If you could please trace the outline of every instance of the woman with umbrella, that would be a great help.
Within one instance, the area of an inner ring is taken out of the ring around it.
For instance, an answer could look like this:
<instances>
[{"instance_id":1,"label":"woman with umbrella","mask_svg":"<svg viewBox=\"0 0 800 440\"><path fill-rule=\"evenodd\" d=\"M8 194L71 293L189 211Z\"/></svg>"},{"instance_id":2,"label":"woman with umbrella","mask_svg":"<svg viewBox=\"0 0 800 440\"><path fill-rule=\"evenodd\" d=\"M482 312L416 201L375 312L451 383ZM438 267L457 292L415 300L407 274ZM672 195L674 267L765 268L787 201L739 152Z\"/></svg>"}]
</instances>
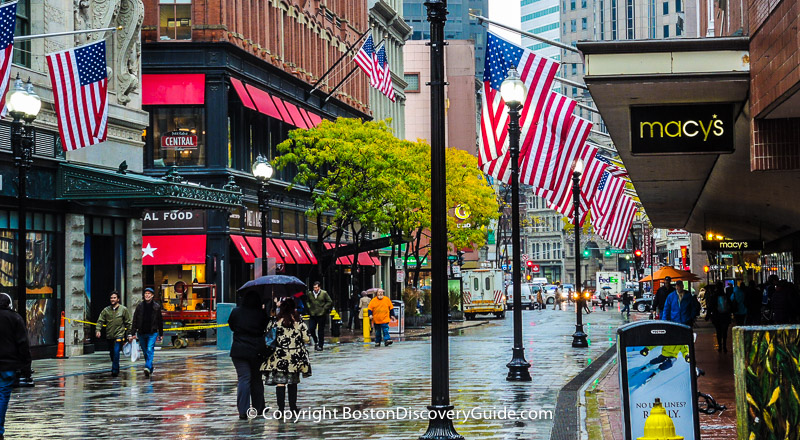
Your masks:
<instances>
[{"instance_id":1,"label":"woman with umbrella","mask_svg":"<svg viewBox=\"0 0 800 440\"><path fill-rule=\"evenodd\" d=\"M290 410L294 413L298 412L297 403L297 386L300 382L300 376L307 377L311 376L311 368L307 351L305 346L310 340L308 329L296 309L294 298L288 297L280 300L276 303L278 310L276 319L269 324L267 332L275 331L276 343L276 349L269 357L262 367L266 385L276 386L276 394L279 411L283 412L285 408L285 402L286 388L288 388Z\"/></svg>"}]
</instances>

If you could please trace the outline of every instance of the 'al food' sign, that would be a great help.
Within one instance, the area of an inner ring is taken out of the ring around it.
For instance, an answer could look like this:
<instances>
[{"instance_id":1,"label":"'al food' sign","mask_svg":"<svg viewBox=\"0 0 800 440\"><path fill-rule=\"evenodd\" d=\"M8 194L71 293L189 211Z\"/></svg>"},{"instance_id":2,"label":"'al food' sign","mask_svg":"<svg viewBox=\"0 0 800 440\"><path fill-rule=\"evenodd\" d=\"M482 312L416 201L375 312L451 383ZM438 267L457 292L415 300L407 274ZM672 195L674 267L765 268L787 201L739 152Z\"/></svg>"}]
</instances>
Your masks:
<instances>
[{"instance_id":1,"label":"'al food' sign","mask_svg":"<svg viewBox=\"0 0 800 440\"><path fill-rule=\"evenodd\" d=\"M198 149L198 141L197 136L189 131L179 130L181 131L173 131L164 133L161 137L161 148L166 149Z\"/></svg>"},{"instance_id":2,"label":"'al food' sign","mask_svg":"<svg viewBox=\"0 0 800 440\"><path fill-rule=\"evenodd\" d=\"M631 124L631 145L633 154L696 153L729 153L734 151L734 103L716 104L643 106L630 106Z\"/></svg>"}]
</instances>

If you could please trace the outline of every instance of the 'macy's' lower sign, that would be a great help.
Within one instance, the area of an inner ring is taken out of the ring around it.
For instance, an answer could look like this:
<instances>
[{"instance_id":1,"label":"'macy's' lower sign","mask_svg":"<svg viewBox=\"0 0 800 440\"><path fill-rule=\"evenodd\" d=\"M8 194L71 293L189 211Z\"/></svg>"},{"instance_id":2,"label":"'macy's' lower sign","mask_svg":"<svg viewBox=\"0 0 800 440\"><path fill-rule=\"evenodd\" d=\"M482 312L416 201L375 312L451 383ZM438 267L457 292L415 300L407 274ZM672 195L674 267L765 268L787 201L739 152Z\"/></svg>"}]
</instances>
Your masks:
<instances>
[{"instance_id":1,"label":"'macy's' lower sign","mask_svg":"<svg viewBox=\"0 0 800 440\"><path fill-rule=\"evenodd\" d=\"M734 151L734 103L723 103L721 104L672 105L644 106L630 106L631 124L631 145L633 154L694 153L729 153Z\"/></svg>"}]
</instances>

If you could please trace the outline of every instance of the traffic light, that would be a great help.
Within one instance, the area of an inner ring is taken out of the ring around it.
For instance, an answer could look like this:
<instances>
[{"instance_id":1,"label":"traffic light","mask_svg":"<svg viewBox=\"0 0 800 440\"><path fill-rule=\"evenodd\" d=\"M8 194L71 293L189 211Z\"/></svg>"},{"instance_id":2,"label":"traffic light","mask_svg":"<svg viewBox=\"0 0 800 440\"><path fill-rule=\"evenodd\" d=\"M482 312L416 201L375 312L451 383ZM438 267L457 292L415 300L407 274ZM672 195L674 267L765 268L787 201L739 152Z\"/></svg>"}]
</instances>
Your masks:
<instances>
[{"instance_id":1,"label":"traffic light","mask_svg":"<svg viewBox=\"0 0 800 440\"><path fill-rule=\"evenodd\" d=\"M587 258L590 257L590 253L591 254L589 249L584 249L583 253L583 257Z\"/></svg>"},{"instance_id":2,"label":"traffic light","mask_svg":"<svg viewBox=\"0 0 800 440\"><path fill-rule=\"evenodd\" d=\"M528 260L526 263L526 265L528 269L532 269L534 264L535 263L531 260Z\"/></svg>"},{"instance_id":3,"label":"traffic light","mask_svg":"<svg viewBox=\"0 0 800 440\"><path fill-rule=\"evenodd\" d=\"M612 253L611 253L610 249L606 249L604 252L604 256L607 257L611 257Z\"/></svg>"},{"instance_id":4,"label":"traffic light","mask_svg":"<svg viewBox=\"0 0 800 440\"><path fill-rule=\"evenodd\" d=\"M642 256L642 250L638 249L637 248L634 252L635 257L637 258L641 258Z\"/></svg>"},{"instance_id":5,"label":"traffic light","mask_svg":"<svg viewBox=\"0 0 800 440\"><path fill-rule=\"evenodd\" d=\"M464 251L458 250L457 253L457 263L460 267L461 266L464 264L464 259L463 257L465 253Z\"/></svg>"},{"instance_id":6,"label":"traffic light","mask_svg":"<svg viewBox=\"0 0 800 440\"><path fill-rule=\"evenodd\" d=\"M707 265L706 265L703 267L703 271L706 273L708 273L710 269L711 268Z\"/></svg>"},{"instance_id":7,"label":"traffic light","mask_svg":"<svg viewBox=\"0 0 800 440\"><path fill-rule=\"evenodd\" d=\"M529 281L533 280L532 279L532 275L531 274L527 274L526 276L526 280Z\"/></svg>"}]
</instances>

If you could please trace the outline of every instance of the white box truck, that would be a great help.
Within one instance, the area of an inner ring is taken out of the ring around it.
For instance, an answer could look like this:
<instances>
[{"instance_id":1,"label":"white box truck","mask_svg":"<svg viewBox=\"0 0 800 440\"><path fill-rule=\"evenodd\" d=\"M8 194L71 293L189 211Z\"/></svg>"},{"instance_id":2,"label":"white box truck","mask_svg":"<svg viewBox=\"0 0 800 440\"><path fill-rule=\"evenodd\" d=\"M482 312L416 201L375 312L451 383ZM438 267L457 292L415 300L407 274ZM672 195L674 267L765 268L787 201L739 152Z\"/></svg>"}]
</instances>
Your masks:
<instances>
[{"instance_id":1,"label":"white box truck","mask_svg":"<svg viewBox=\"0 0 800 440\"><path fill-rule=\"evenodd\" d=\"M499 318L505 318L505 310L506 298L503 292L503 285L504 275L502 269L475 269L462 271L463 287L463 309L465 319L469 320L474 319L475 315L480 314L493 314Z\"/></svg>"},{"instance_id":2,"label":"white box truck","mask_svg":"<svg viewBox=\"0 0 800 440\"><path fill-rule=\"evenodd\" d=\"M625 281L623 272L611 271L598 271L596 274L596 295L601 298L601 294L605 293L611 302L620 300L622 291L623 291L625 285Z\"/></svg>"}]
</instances>

